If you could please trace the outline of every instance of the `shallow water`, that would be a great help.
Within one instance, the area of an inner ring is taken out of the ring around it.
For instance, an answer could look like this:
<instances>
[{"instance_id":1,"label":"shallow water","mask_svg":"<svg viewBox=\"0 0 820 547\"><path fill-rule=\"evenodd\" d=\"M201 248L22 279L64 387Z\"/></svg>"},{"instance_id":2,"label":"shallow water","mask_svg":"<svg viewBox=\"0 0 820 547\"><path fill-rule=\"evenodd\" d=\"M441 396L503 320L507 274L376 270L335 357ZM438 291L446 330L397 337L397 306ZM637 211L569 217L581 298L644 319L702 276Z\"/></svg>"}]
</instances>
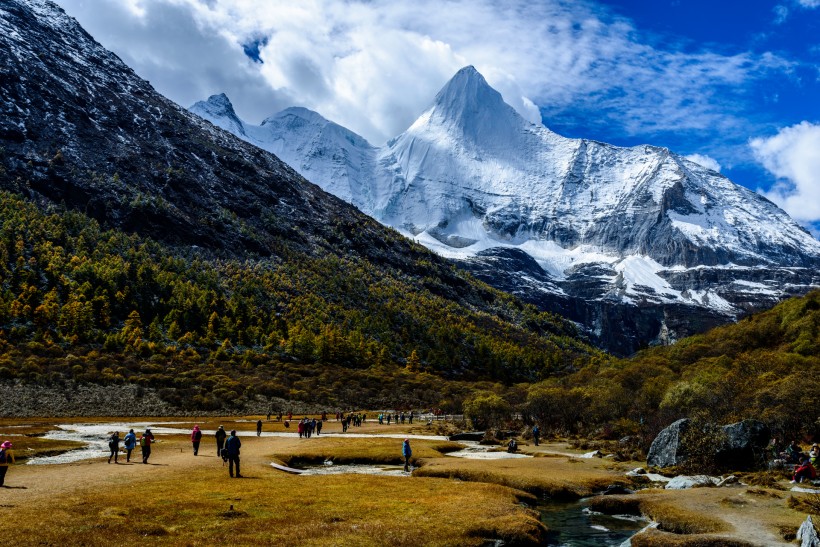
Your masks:
<instances>
[{"instance_id":1,"label":"shallow water","mask_svg":"<svg viewBox=\"0 0 820 547\"><path fill-rule=\"evenodd\" d=\"M492 460L503 459L509 459L530 458L530 455L518 453L509 453L503 450L499 451L499 446L494 446L482 445L475 441L457 441L461 444L465 444L465 448L461 450L447 453L446 456L470 459Z\"/></svg>"},{"instance_id":2,"label":"shallow water","mask_svg":"<svg viewBox=\"0 0 820 547\"><path fill-rule=\"evenodd\" d=\"M403 466L391 465L372 465L360 464L338 465L328 465L327 461L325 465L315 466L311 466L303 468L301 475L326 475L349 474L365 474L370 475L393 476L409 477L412 474L404 472Z\"/></svg>"},{"instance_id":3,"label":"shallow water","mask_svg":"<svg viewBox=\"0 0 820 547\"><path fill-rule=\"evenodd\" d=\"M642 517L627 515L605 515L591 511L585 507L583 501L568 503L544 503L537 507L541 514L541 520L550 530L547 536L547 545L569 547L621 546L635 534L646 526L648 521Z\"/></svg>"}]
</instances>

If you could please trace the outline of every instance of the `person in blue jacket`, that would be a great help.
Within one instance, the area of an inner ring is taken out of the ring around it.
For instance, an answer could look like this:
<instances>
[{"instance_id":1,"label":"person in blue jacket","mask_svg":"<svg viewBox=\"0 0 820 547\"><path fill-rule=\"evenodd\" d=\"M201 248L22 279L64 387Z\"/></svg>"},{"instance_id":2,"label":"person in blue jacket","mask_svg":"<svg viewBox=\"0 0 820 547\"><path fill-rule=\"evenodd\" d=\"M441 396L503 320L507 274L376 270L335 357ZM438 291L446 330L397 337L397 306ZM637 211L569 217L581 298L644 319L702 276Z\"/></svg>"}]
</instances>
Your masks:
<instances>
[{"instance_id":1,"label":"person in blue jacket","mask_svg":"<svg viewBox=\"0 0 820 547\"><path fill-rule=\"evenodd\" d=\"M227 439L225 444L229 465L229 474L232 479L234 475L233 469L236 465L236 478L242 478L240 471L240 452L241 442L236 433L236 430L232 430L229 437Z\"/></svg>"},{"instance_id":2,"label":"person in blue jacket","mask_svg":"<svg viewBox=\"0 0 820 547\"><path fill-rule=\"evenodd\" d=\"M410 460L412 455L412 451L410 446L409 439L404 439L402 447L402 455L405 461L404 468L404 472L409 472Z\"/></svg>"},{"instance_id":3,"label":"person in blue jacket","mask_svg":"<svg viewBox=\"0 0 820 547\"><path fill-rule=\"evenodd\" d=\"M126 462L130 462L131 451L135 448L137 440L136 436L133 429L130 429L128 435L127 433L123 440L126 453Z\"/></svg>"}]
</instances>

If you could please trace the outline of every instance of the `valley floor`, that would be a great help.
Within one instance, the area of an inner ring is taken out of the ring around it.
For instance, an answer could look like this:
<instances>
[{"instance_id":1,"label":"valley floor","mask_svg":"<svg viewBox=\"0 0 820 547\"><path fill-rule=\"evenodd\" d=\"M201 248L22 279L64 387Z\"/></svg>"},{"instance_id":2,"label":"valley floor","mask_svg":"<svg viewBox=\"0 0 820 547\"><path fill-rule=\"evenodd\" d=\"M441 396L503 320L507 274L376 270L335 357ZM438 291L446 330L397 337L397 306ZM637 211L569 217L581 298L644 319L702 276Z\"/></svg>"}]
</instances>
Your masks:
<instances>
[{"instance_id":1,"label":"valley floor","mask_svg":"<svg viewBox=\"0 0 820 547\"><path fill-rule=\"evenodd\" d=\"M635 462L617 463L601 458L585 458L562 442L522 447L522 451L536 457L498 460L471 460L444 456L458 447L444 440L410 439L419 466L412 476L332 475L308 476L291 475L271 468L272 461L299 466L331 459L338 465L352 462L399 463L402 440L394 438L297 437L294 423L287 431L281 423L264 422L265 433L291 432L292 436L254 436L256 417L244 419L167 420L166 426L186 429L197 423L206 431L220 425L241 431L243 479L230 479L210 434L205 436L198 456L193 456L188 435L161 435L146 466L135 453L131 463L107 464L105 457L58 465L12 465L0 496L13 544L106 545L148 541L152 544L182 545L207 543L301 545L478 545L497 538L513 544L539 544L547 532L533 508L543 496L567 499L589 496L611 484L631 485L624 472L639 464ZM789 493L773 488L736 486L675 491L647 489L621 499L639 500L641 511L660 523L660 529L700 533L692 535L653 531L634 538L633 545L690 544L718 545L732 538L739 545L786 545L781 530L796 530L806 515L788 507ZM0 420L0 437L11 439L24 452L28 433L39 433L58 423L123 423L122 418L91 420ZM423 426L383 426L368 422L350 433L437 435L443 431ZM341 426L331 419L322 433L341 433Z\"/></svg>"}]
</instances>

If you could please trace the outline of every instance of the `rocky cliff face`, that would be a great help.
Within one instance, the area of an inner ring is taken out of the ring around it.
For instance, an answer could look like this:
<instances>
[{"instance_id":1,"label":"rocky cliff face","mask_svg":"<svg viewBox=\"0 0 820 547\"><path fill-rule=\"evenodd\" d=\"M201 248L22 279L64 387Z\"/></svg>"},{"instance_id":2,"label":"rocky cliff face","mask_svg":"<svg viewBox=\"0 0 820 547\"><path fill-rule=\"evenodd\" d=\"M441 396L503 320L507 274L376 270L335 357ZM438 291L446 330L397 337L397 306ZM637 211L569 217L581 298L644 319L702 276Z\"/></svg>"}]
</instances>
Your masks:
<instances>
[{"instance_id":1,"label":"rocky cliff face","mask_svg":"<svg viewBox=\"0 0 820 547\"><path fill-rule=\"evenodd\" d=\"M310 147L293 146L282 156L297 170L380 221L394 227L443 256L454 259L488 283L514 293L546 310L558 311L583 325L591 337L604 347L624 355L650 343L666 343L774 304L784 297L803 293L820 283L820 243L767 199L665 149L651 146L624 148L582 139L568 139L520 117L472 66L462 69L440 92L431 105L408 130L378 149L345 129L346 139L329 138L325 128L335 125L314 113L301 115L311 123L269 126L264 137L250 141L271 151L280 142L312 143ZM204 113L210 121L231 130L225 118Z\"/></svg>"},{"instance_id":2,"label":"rocky cliff face","mask_svg":"<svg viewBox=\"0 0 820 547\"><path fill-rule=\"evenodd\" d=\"M9 0L0 3L0 186L39 201L62 204L87 213L106 225L146 235L173 245L202 247L227 256L255 256L280 258L290 253L357 255L376 262L401 268L414 261L411 246L353 207L306 181L280 159L206 122L158 94L152 87L93 39L55 4L45 0ZM241 135L242 124L225 97L212 111Z\"/></svg>"}]
</instances>

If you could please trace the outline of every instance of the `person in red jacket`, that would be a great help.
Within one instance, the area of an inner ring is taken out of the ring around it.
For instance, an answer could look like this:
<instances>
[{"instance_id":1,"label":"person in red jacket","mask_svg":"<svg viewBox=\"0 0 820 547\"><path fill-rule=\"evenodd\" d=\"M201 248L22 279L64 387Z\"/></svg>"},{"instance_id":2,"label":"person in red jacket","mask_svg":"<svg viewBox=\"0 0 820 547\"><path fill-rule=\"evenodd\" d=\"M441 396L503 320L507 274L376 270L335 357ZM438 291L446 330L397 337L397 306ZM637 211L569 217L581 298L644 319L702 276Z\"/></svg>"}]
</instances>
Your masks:
<instances>
[{"instance_id":1,"label":"person in red jacket","mask_svg":"<svg viewBox=\"0 0 820 547\"><path fill-rule=\"evenodd\" d=\"M146 429L144 433L140 439L140 444L142 451L142 456L143 464L147 464L149 458L151 454L151 446L154 440L154 435L152 434L150 429Z\"/></svg>"},{"instance_id":2,"label":"person in red jacket","mask_svg":"<svg viewBox=\"0 0 820 547\"><path fill-rule=\"evenodd\" d=\"M795 472L793 478L792 483L801 482L805 479L808 480L812 480L816 478L817 474L815 469L806 456L802 460L800 465L795 468Z\"/></svg>"}]
</instances>

